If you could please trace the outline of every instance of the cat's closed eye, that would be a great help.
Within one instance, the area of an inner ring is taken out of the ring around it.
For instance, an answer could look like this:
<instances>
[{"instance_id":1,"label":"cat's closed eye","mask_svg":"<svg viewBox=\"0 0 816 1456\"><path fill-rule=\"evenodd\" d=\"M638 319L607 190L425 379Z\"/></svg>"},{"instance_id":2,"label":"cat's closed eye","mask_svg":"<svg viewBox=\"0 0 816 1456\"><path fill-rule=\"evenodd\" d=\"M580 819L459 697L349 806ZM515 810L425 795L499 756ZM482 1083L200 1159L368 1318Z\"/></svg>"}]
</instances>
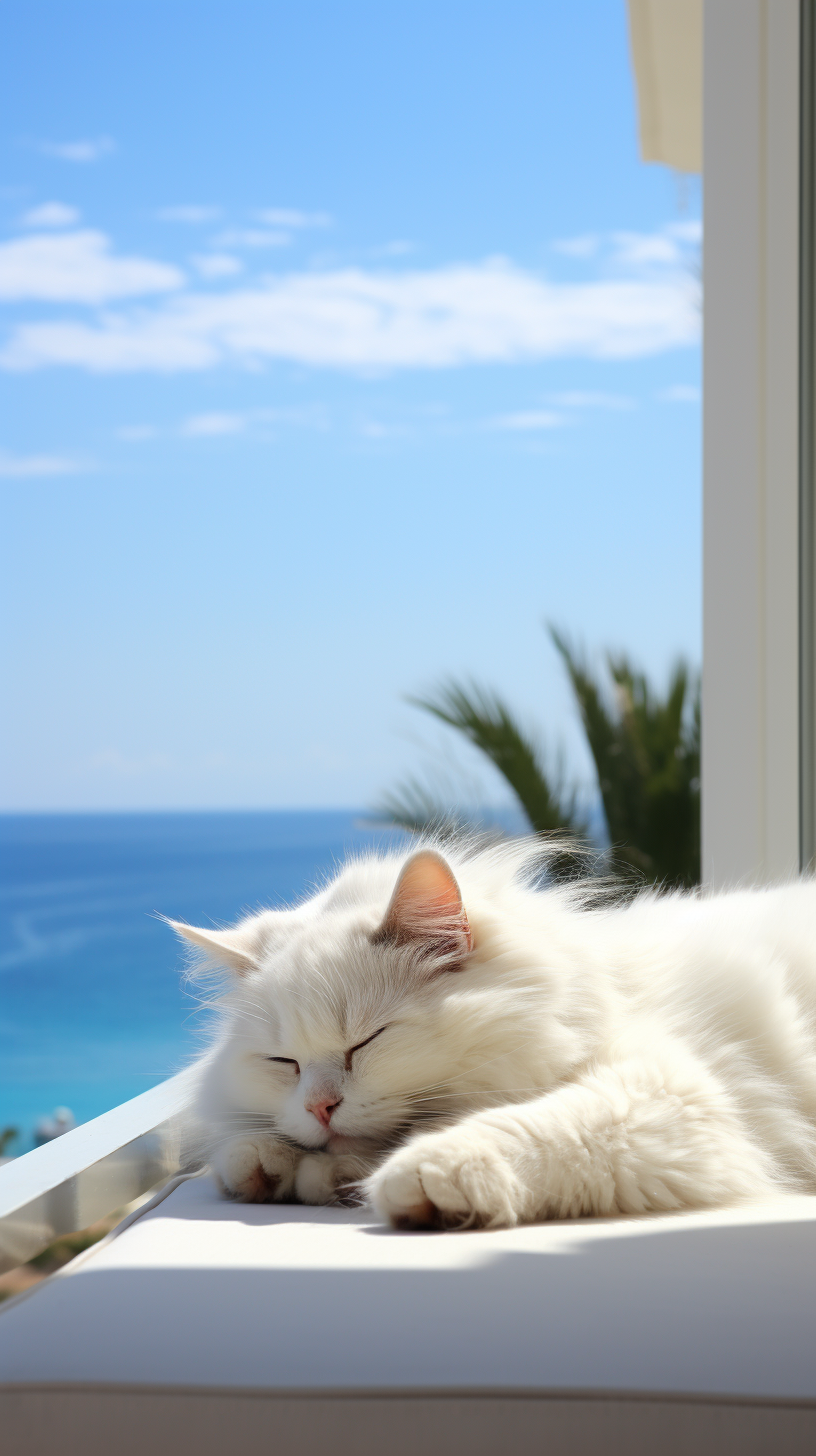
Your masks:
<instances>
[{"instance_id":1,"label":"cat's closed eye","mask_svg":"<svg viewBox=\"0 0 816 1456\"><path fill-rule=\"evenodd\" d=\"M295 1072L299 1074L300 1070L298 1062L294 1059L282 1057L270 1056L266 1060L273 1062L290 1066L294 1068Z\"/></svg>"},{"instance_id":2,"label":"cat's closed eye","mask_svg":"<svg viewBox=\"0 0 816 1456\"><path fill-rule=\"evenodd\" d=\"M353 1055L371 1042L383 1032L388 1029L387 1026L383 1026L373 1033L363 1041L357 1044L348 1050L345 1055L345 1070L351 1070Z\"/></svg>"}]
</instances>

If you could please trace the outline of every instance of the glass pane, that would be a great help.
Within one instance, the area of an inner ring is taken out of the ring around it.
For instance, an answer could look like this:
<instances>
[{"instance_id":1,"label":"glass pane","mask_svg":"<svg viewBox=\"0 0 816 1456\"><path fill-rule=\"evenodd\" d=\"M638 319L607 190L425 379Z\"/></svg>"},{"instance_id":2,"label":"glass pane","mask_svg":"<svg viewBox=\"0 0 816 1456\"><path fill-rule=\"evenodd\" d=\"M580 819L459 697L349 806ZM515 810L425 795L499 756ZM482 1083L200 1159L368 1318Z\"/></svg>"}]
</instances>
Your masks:
<instances>
[{"instance_id":1,"label":"glass pane","mask_svg":"<svg viewBox=\"0 0 816 1456\"><path fill-rule=\"evenodd\" d=\"M13 8L0 57L8 130L0 264L2 424L0 474L5 497L6 701L0 1044L0 1122L46 1137L61 1106L83 1121L173 1072L201 1040L173 938L153 911L203 924L228 922L258 904L292 902L349 850L365 849L388 832L376 815L413 778L457 810L510 830L542 826L547 814L461 732L407 701L471 680L507 704L568 810L598 848L632 837L602 786L565 659L548 631L552 625L598 680L619 727L626 692L609 668L626 656L634 690L665 701L678 657L689 667L683 732L659 748L683 794L685 860L668 878L695 879L694 693L700 657L700 179L642 159L626 6L619 0L521 0L508 6L435 0L400 5L142 0L138 6L45 0ZM630 861L650 880L664 873L653 844L632 843Z\"/></svg>"},{"instance_id":2,"label":"glass pane","mask_svg":"<svg viewBox=\"0 0 816 1456\"><path fill-rule=\"evenodd\" d=\"M801 865L804 869L812 864L816 853L816 369L816 152L816 25L812 0L802 4L801 141L801 311L800 462L800 714Z\"/></svg>"}]
</instances>

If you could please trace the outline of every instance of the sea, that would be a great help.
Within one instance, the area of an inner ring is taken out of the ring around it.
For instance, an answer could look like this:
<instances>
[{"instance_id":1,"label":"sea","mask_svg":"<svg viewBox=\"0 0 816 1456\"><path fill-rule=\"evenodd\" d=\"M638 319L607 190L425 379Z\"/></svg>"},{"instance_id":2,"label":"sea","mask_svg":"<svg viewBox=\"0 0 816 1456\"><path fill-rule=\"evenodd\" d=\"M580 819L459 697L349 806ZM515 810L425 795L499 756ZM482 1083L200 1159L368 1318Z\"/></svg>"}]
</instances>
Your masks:
<instances>
[{"instance_id":1,"label":"sea","mask_svg":"<svg viewBox=\"0 0 816 1456\"><path fill-rule=\"evenodd\" d=\"M373 826L351 811L0 815L0 1126L19 1129L10 1154L31 1148L37 1124L63 1106L81 1123L144 1091L186 1065L206 1040L207 1016L184 977L184 956L161 915L200 925L222 925L256 909L295 903L331 873L349 852L400 842L399 832Z\"/></svg>"}]
</instances>

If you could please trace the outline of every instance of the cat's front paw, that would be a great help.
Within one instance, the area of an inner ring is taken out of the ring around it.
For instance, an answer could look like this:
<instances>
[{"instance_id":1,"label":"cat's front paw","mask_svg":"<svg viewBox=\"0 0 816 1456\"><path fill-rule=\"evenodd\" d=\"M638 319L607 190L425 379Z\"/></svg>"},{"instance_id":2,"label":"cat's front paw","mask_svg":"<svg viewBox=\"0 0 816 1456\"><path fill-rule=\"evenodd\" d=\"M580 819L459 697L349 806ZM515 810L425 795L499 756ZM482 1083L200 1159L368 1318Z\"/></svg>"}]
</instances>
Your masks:
<instances>
[{"instance_id":1,"label":"cat's front paw","mask_svg":"<svg viewBox=\"0 0 816 1456\"><path fill-rule=\"evenodd\" d=\"M473 1121L441 1132L424 1134L391 1155L366 1183L366 1194L380 1214L399 1228L509 1227L530 1216L528 1190L522 1185L513 1167L512 1150L501 1133Z\"/></svg>"},{"instance_id":2,"label":"cat's front paw","mask_svg":"<svg viewBox=\"0 0 816 1456\"><path fill-rule=\"evenodd\" d=\"M211 1159L211 1166L227 1195L245 1202L281 1202L291 1197L294 1188L298 1154L289 1146L268 1135L256 1134L234 1138L218 1150Z\"/></svg>"},{"instance_id":3,"label":"cat's front paw","mask_svg":"<svg viewBox=\"0 0 816 1456\"><path fill-rule=\"evenodd\" d=\"M365 1201L361 1188L362 1181L371 1168L371 1162L354 1153L338 1154L318 1151L303 1155L296 1170L295 1183L296 1196L302 1203L318 1205L336 1205L353 1206Z\"/></svg>"}]
</instances>

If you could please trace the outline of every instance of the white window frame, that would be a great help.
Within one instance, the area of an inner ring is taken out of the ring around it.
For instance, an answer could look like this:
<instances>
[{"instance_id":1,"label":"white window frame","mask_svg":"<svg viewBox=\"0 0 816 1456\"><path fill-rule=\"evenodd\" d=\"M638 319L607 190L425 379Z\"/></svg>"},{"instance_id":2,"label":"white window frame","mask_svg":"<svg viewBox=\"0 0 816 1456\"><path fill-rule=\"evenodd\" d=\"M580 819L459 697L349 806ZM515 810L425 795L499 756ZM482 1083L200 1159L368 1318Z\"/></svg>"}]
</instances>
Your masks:
<instances>
[{"instance_id":1,"label":"white window frame","mask_svg":"<svg viewBox=\"0 0 816 1456\"><path fill-rule=\"evenodd\" d=\"M706 0L704 12L704 542L702 801L703 879L712 886L778 882L810 862L814 851L813 575L812 320L812 0Z\"/></svg>"}]
</instances>

